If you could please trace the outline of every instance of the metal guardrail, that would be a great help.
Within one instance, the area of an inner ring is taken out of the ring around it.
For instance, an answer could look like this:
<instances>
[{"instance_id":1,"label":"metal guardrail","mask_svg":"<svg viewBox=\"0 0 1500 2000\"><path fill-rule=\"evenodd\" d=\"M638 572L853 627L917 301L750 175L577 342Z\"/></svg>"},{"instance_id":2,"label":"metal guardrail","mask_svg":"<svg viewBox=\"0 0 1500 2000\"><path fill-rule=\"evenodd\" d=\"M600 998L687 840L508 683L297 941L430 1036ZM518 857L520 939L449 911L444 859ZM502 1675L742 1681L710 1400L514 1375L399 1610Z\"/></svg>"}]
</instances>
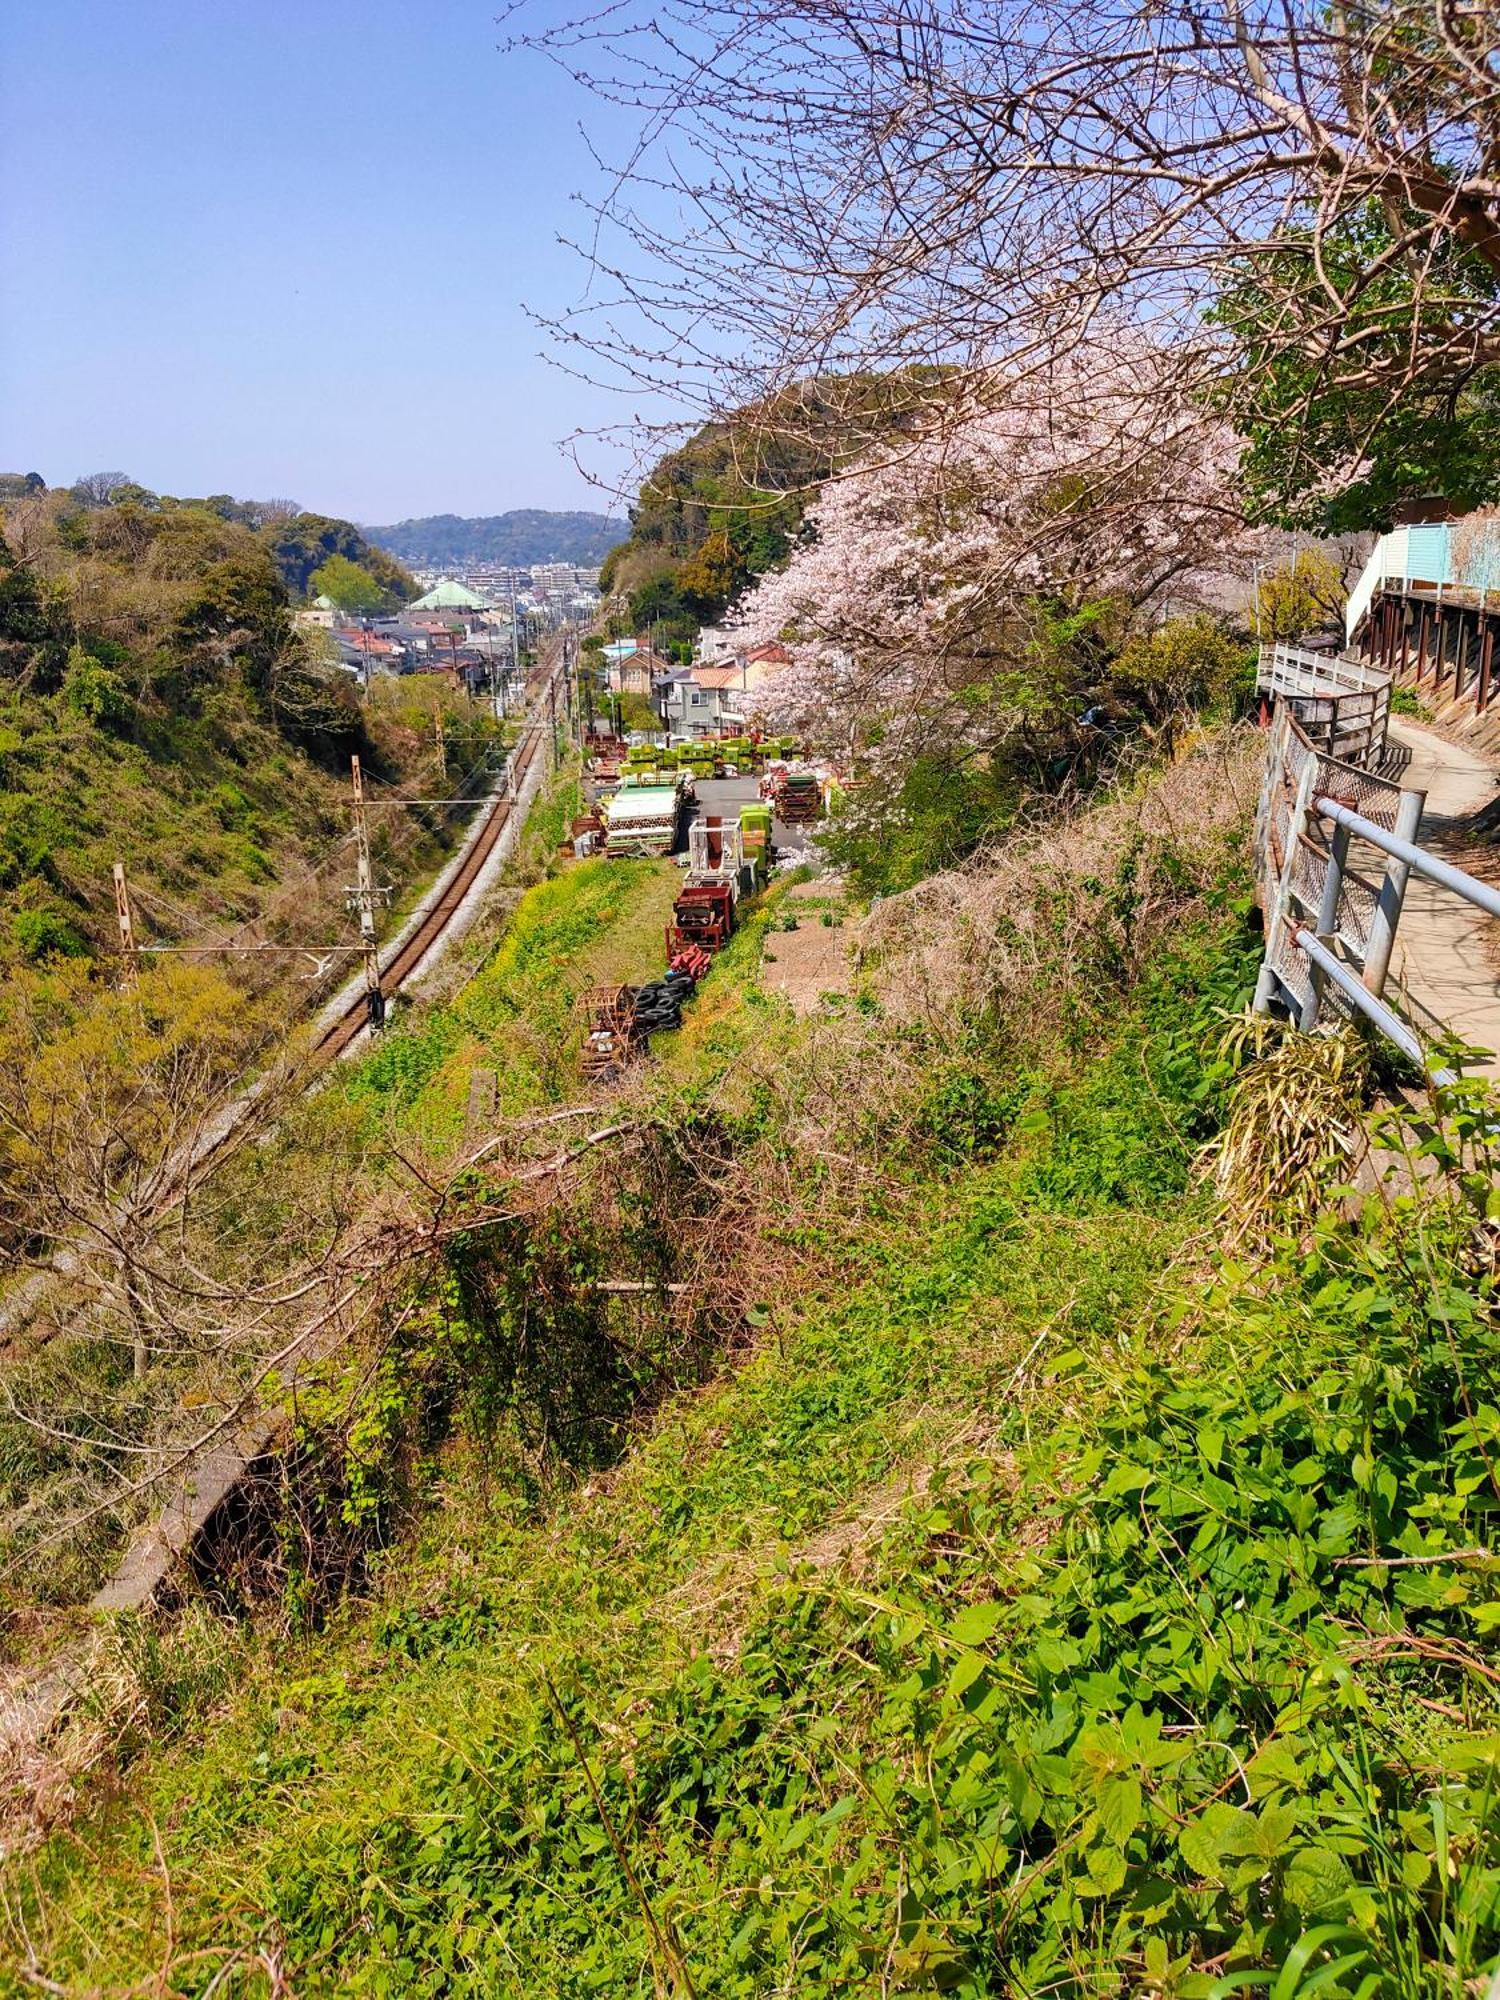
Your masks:
<instances>
[{"instance_id":1,"label":"metal guardrail","mask_svg":"<svg viewBox=\"0 0 1500 2000\"><path fill-rule=\"evenodd\" d=\"M1453 1081L1452 1072L1437 1065L1412 1029L1383 999L1408 882L1413 873L1500 919L1500 891L1424 849L1416 840L1426 796L1360 765L1330 757L1312 742L1287 703L1281 703L1273 720L1256 826L1257 884L1265 918L1266 948L1254 1000L1256 1012L1267 1013L1280 1001L1304 1029L1314 1028L1326 1012L1358 1013L1440 1084ZM1355 843L1382 859L1379 881L1354 866Z\"/></svg>"},{"instance_id":2,"label":"metal guardrail","mask_svg":"<svg viewBox=\"0 0 1500 2000\"><path fill-rule=\"evenodd\" d=\"M1348 656L1321 654L1278 642L1259 648L1257 688L1292 697L1350 692L1377 691L1389 688L1390 675L1384 670Z\"/></svg>"},{"instance_id":3,"label":"metal guardrail","mask_svg":"<svg viewBox=\"0 0 1500 2000\"><path fill-rule=\"evenodd\" d=\"M1291 707L1309 740L1328 756L1372 769L1385 752L1390 710L1391 675L1387 671L1352 658L1316 654L1281 643L1261 647L1258 664L1257 691Z\"/></svg>"}]
</instances>

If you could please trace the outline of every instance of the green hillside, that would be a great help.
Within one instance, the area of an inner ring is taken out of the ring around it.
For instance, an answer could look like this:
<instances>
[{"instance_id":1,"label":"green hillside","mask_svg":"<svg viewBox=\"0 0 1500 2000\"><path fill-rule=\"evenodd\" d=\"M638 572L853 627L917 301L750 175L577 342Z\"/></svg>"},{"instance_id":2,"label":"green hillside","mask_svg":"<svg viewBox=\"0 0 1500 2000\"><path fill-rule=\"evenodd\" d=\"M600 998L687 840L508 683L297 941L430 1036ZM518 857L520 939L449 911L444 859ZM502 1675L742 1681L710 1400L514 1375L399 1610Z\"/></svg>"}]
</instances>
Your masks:
<instances>
[{"instance_id":1,"label":"green hillside","mask_svg":"<svg viewBox=\"0 0 1500 2000\"><path fill-rule=\"evenodd\" d=\"M431 567L458 566L485 561L520 568L535 562L560 561L589 567L597 565L620 538L622 524L598 513L522 509L487 517L463 517L447 514L411 519L387 526L372 526L363 530L369 540L407 563Z\"/></svg>"},{"instance_id":2,"label":"green hillside","mask_svg":"<svg viewBox=\"0 0 1500 2000\"><path fill-rule=\"evenodd\" d=\"M177 1991L397 1995L1166 1992L1210 2000L1315 1961L1331 1995L1442 1993L1500 1946L1489 1461L1492 1273L1479 1222L1492 1172L1482 1123L1456 1102L1425 1128L1431 1174L1366 1206L1278 1207L1274 1106L1288 1062L1320 1065L1328 1125L1287 1134L1325 1199L1347 1171L1334 1131L1362 1116L1370 1072L1342 1043L1225 1041L1259 958L1241 897L1255 739L1211 736L1178 767L1138 782L1006 881L1009 916L1029 944L1034 1006L923 956L944 906L891 899L862 934L867 974L803 1022L774 993L778 940L798 909L782 883L750 918L653 1065L591 1112L564 1178L523 1197L524 1122L571 1098L557 1055L577 1028L548 971L587 983L645 946L656 871L567 866L524 896L460 1003L414 1020L307 1115L329 1147L382 1128L438 1188L450 1242L366 1349L332 1361L301 1399L302 1527L361 1524L375 1553L354 1596L325 1623L288 1548L293 1593L250 1611L212 1588L167 1627L120 1630L106 1675L120 1791L10 1871L6 1941L17 1984L109 1993L155 1978ZM506 1060L512 1163L447 1178L470 1066ZM948 882L952 922L986 906L983 868ZM1216 1185L1200 1161L1229 1129L1237 1171Z\"/></svg>"},{"instance_id":3,"label":"green hillside","mask_svg":"<svg viewBox=\"0 0 1500 2000\"><path fill-rule=\"evenodd\" d=\"M0 525L0 967L112 950L116 938L111 869L116 858L128 865L143 942L300 924L342 932L341 881L322 879L348 838L348 759L360 753L375 784L396 784L431 760L433 692L388 690L367 704L293 615L293 596L331 552L373 559L370 577L396 594L410 582L396 564L365 545L348 523L288 512L253 525L237 502L177 502L128 488L104 504L46 490L6 501ZM433 861L448 835L396 825L380 841L397 881Z\"/></svg>"}]
</instances>

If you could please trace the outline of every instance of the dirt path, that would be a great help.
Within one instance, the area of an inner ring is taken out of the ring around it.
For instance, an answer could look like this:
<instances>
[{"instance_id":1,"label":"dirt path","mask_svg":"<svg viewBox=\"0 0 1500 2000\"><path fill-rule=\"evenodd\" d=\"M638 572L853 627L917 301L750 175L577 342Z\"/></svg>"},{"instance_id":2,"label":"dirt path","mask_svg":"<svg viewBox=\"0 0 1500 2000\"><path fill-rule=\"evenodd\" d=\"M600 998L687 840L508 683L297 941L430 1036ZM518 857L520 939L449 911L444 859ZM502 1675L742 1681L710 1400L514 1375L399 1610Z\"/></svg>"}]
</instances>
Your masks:
<instances>
[{"instance_id":1,"label":"dirt path","mask_svg":"<svg viewBox=\"0 0 1500 2000\"><path fill-rule=\"evenodd\" d=\"M773 930L768 934L761 978L766 986L785 995L799 1017L818 1013L824 993L846 993L851 990L850 935L842 920L826 926L822 909L811 907L799 912L797 905L829 902L829 882L817 879L791 888L786 899L787 912L799 914L799 927L794 931Z\"/></svg>"},{"instance_id":2,"label":"dirt path","mask_svg":"<svg viewBox=\"0 0 1500 2000\"><path fill-rule=\"evenodd\" d=\"M1397 937L1394 970L1398 982L1414 1004L1414 1012L1440 1022L1466 1042L1495 1052L1488 1061L1473 1066L1470 1073L1500 1079L1500 979L1496 970L1500 925L1449 892L1414 875L1409 882ZM1413 750L1406 783L1428 794L1418 839L1448 860L1477 873L1464 851L1469 822L1500 790L1500 771L1493 762L1404 717L1391 721L1390 736Z\"/></svg>"}]
</instances>

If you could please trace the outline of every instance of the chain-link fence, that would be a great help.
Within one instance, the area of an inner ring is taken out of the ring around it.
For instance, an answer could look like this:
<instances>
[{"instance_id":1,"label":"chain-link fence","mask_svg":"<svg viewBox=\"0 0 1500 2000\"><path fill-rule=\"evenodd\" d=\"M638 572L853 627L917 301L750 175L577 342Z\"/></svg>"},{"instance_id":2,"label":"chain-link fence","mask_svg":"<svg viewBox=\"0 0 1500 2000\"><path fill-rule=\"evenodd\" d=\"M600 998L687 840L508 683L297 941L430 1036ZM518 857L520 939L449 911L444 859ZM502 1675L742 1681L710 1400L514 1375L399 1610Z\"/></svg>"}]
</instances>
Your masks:
<instances>
[{"instance_id":1,"label":"chain-link fence","mask_svg":"<svg viewBox=\"0 0 1500 2000\"><path fill-rule=\"evenodd\" d=\"M1326 754L1310 738L1290 702L1281 702L1273 719L1257 824L1257 875L1267 934L1266 969L1298 1016L1318 1010L1312 966L1294 942L1294 926L1305 923L1346 962L1377 997L1383 988L1406 871L1374 846L1335 827L1316 802L1328 799L1391 833L1409 839L1419 819L1423 796L1354 762ZM1347 1005L1336 992L1325 997L1328 1005Z\"/></svg>"}]
</instances>

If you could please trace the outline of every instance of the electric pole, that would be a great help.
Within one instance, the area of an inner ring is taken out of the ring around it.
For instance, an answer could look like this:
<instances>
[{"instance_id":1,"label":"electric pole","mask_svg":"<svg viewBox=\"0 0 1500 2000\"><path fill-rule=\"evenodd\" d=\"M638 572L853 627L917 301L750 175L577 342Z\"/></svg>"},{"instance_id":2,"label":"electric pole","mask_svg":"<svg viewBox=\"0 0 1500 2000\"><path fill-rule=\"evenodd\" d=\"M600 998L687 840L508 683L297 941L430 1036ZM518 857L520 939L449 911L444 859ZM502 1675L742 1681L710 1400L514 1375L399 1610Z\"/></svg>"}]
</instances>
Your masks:
<instances>
[{"instance_id":1,"label":"electric pole","mask_svg":"<svg viewBox=\"0 0 1500 2000\"><path fill-rule=\"evenodd\" d=\"M113 884L122 955L122 967L121 982L124 989L133 991L137 985L138 963L133 930L133 917L124 862L116 861L113 865Z\"/></svg>"},{"instance_id":2,"label":"electric pole","mask_svg":"<svg viewBox=\"0 0 1500 2000\"><path fill-rule=\"evenodd\" d=\"M373 881L359 756L353 755L351 759L354 828L357 863L357 884L353 890L346 890L346 903L357 912L360 927L365 977L367 1018L372 1031L383 1025L385 1008L381 986L374 914L377 894Z\"/></svg>"},{"instance_id":3,"label":"electric pole","mask_svg":"<svg viewBox=\"0 0 1500 2000\"><path fill-rule=\"evenodd\" d=\"M445 774L447 762L443 714L440 701L434 701L434 728L437 759L440 773Z\"/></svg>"}]
</instances>

